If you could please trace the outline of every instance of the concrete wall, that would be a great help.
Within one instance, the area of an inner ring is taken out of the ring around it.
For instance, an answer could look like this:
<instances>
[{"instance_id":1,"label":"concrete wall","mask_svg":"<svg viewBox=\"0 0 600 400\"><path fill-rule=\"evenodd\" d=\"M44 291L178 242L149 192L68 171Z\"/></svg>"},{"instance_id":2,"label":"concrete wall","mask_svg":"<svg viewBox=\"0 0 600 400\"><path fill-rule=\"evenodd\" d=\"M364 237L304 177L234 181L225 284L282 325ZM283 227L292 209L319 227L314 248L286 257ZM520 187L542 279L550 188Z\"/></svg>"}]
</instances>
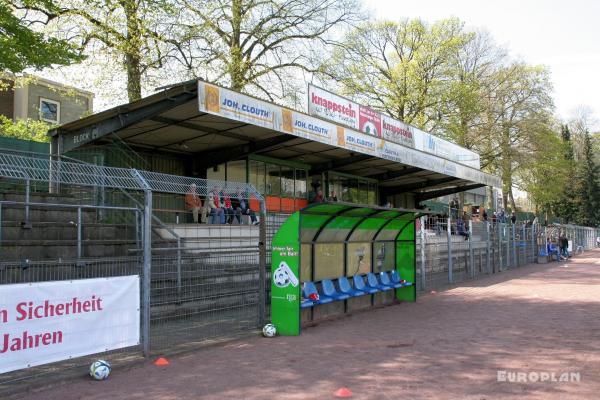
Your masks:
<instances>
[{"instance_id":1,"label":"concrete wall","mask_svg":"<svg viewBox=\"0 0 600 400\"><path fill-rule=\"evenodd\" d=\"M39 119L39 113L40 99L43 98L56 101L60 103L60 118L59 123L62 124L70 122L92 113L92 107L90 95L81 94L74 90L50 87L42 82L33 82L27 86L27 117L33 119Z\"/></svg>"}]
</instances>

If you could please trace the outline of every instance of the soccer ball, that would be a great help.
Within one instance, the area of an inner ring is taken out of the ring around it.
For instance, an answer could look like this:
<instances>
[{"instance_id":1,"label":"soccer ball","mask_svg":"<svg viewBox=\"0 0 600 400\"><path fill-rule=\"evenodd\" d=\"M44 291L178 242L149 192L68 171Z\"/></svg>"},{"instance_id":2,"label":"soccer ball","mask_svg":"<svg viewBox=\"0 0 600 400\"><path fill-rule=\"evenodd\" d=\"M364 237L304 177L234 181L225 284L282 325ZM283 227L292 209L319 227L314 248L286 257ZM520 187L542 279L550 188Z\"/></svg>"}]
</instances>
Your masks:
<instances>
[{"instance_id":1,"label":"soccer ball","mask_svg":"<svg viewBox=\"0 0 600 400\"><path fill-rule=\"evenodd\" d=\"M276 286L281 288L285 288L286 287L290 284L291 280L288 272L286 268L285 268L280 267L275 270L274 275L274 281Z\"/></svg>"},{"instance_id":2,"label":"soccer ball","mask_svg":"<svg viewBox=\"0 0 600 400\"><path fill-rule=\"evenodd\" d=\"M266 325L265 325L262 331L264 337L266 337L270 338L275 336L276 334L276 329L274 325L272 324L268 324Z\"/></svg>"},{"instance_id":3,"label":"soccer ball","mask_svg":"<svg viewBox=\"0 0 600 400\"><path fill-rule=\"evenodd\" d=\"M90 369L90 375L93 379L98 380L103 380L107 379L111 371L111 366L107 361L103 360L98 360L91 364Z\"/></svg>"}]
</instances>

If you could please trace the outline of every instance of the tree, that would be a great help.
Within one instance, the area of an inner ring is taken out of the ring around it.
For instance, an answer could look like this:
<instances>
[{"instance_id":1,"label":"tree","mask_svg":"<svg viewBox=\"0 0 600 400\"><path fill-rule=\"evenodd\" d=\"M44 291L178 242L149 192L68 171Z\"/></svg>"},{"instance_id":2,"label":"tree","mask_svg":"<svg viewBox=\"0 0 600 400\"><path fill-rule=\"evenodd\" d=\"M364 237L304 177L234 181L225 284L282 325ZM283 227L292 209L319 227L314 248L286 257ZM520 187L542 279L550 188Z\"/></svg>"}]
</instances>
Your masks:
<instances>
[{"instance_id":1,"label":"tree","mask_svg":"<svg viewBox=\"0 0 600 400\"><path fill-rule=\"evenodd\" d=\"M35 3L23 0L12 0L17 8L34 12L29 19L43 24L57 35L67 39L81 50L93 57L98 57L102 54L108 54L113 62L118 61L127 75L126 83L129 102L142 97L143 76L151 69L161 68L168 57L172 55L170 52L178 38L172 29L178 16L173 3L166 0L62 0L59 7L50 7L46 1Z\"/></svg>"},{"instance_id":2,"label":"tree","mask_svg":"<svg viewBox=\"0 0 600 400\"><path fill-rule=\"evenodd\" d=\"M490 81L490 87L486 89L487 97L480 100L484 103L480 138L489 152L482 154L482 162L489 166L489 170L502 175L504 207L507 208L509 200L512 210L516 209L513 193L513 186L519 183L520 176L529 165L536 142L551 140L552 124L553 103L550 95L551 87L548 71L544 67L526 65L521 63L514 63L498 67Z\"/></svg>"},{"instance_id":3,"label":"tree","mask_svg":"<svg viewBox=\"0 0 600 400\"><path fill-rule=\"evenodd\" d=\"M462 23L456 19L441 20L430 26L419 19L406 19L398 22L387 21L363 23L347 36L330 61L323 68L323 75L332 79L338 83L342 92L359 101L398 119L421 128L435 129L439 120L440 106L445 103L450 89L448 82L453 79L453 58L470 39L472 35L464 32Z\"/></svg>"},{"instance_id":4,"label":"tree","mask_svg":"<svg viewBox=\"0 0 600 400\"><path fill-rule=\"evenodd\" d=\"M49 138L46 134L51 127L51 125L45 122L41 121L26 119L28 120L18 120L14 122L10 119L0 114L0 136L3 136L26 140L31 140L39 142L49 142Z\"/></svg>"},{"instance_id":5,"label":"tree","mask_svg":"<svg viewBox=\"0 0 600 400\"><path fill-rule=\"evenodd\" d=\"M18 74L27 68L41 69L55 65L67 65L81 60L82 56L77 52L74 46L65 41L50 37L45 37L42 33L32 30L26 20L15 15L15 9L5 0L0 0L0 72L7 71ZM57 8L51 0L29 0L28 3L36 7L43 7L49 10L56 10Z\"/></svg>"},{"instance_id":6,"label":"tree","mask_svg":"<svg viewBox=\"0 0 600 400\"><path fill-rule=\"evenodd\" d=\"M558 214L568 209L569 203L565 195L565 189L572 180L572 176L568 172L574 169L573 159L565 156L571 148L567 126L560 125L561 135L556 134L554 130L545 132L543 131L537 132L538 137L532 137L528 150L530 157L525 158L519 177L521 184L521 188L528 192L530 198L535 206L536 215L541 212Z\"/></svg>"},{"instance_id":7,"label":"tree","mask_svg":"<svg viewBox=\"0 0 600 400\"><path fill-rule=\"evenodd\" d=\"M327 57L329 47L333 42L333 33L359 17L360 8L356 0L184 0L183 4L189 14L188 20L180 25L186 39L179 47L178 58L184 67L198 76L204 76L209 80L226 85L234 90L256 92L272 100L283 95L297 78L294 74L305 72L312 73L318 69L318 58Z\"/></svg>"},{"instance_id":8,"label":"tree","mask_svg":"<svg viewBox=\"0 0 600 400\"><path fill-rule=\"evenodd\" d=\"M577 223L586 226L600 226L600 170L595 161L591 136L587 131L583 137L582 156L578 163L575 187L575 203L577 207Z\"/></svg>"}]
</instances>

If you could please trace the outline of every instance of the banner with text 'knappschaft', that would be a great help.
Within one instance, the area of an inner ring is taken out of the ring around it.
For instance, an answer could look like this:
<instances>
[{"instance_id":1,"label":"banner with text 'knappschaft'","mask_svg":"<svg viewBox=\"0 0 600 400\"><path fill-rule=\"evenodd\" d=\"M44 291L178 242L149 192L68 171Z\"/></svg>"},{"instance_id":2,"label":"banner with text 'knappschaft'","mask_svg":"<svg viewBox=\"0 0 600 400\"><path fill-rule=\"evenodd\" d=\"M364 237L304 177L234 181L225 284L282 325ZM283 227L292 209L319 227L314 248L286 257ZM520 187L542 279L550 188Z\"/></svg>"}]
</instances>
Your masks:
<instances>
[{"instance_id":1,"label":"banner with text 'knappschaft'","mask_svg":"<svg viewBox=\"0 0 600 400\"><path fill-rule=\"evenodd\" d=\"M140 344L140 304L139 275L119 277L0 285L0 373L6 372Z\"/></svg>"}]
</instances>

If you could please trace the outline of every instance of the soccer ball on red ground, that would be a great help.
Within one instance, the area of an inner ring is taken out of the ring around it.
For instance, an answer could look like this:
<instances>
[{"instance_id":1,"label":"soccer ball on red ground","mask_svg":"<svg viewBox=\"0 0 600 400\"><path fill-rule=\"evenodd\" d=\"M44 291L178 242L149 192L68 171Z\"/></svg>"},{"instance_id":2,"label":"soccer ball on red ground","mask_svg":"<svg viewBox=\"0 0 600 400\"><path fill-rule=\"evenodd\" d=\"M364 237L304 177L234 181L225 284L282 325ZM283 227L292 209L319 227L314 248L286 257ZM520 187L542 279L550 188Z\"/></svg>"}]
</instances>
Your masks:
<instances>
[{"instance_id":1,"label":"soccer ball on red ground","mask_svg":"<svg viewBox=\"0 0 600 400\"><path fill-rule=\"evenodd\" d=\"M264 326L262 332L264 337L271 338L275 336L276 336L276 327L272 324L268 324Z\"/></svg>"},{"instance_id":2,"label":"soccer ball on red ground","mask_svg":"<svg viewBox=\"0 0 600 400\"><path fill-rule=\"evenodd\" d=\"M111 370L111 366L107 361L103 360L98 360L91 364L90 369L90 376L95 380L103 380L107 379L110 374Z\"/></svg>"}]
</instances>

